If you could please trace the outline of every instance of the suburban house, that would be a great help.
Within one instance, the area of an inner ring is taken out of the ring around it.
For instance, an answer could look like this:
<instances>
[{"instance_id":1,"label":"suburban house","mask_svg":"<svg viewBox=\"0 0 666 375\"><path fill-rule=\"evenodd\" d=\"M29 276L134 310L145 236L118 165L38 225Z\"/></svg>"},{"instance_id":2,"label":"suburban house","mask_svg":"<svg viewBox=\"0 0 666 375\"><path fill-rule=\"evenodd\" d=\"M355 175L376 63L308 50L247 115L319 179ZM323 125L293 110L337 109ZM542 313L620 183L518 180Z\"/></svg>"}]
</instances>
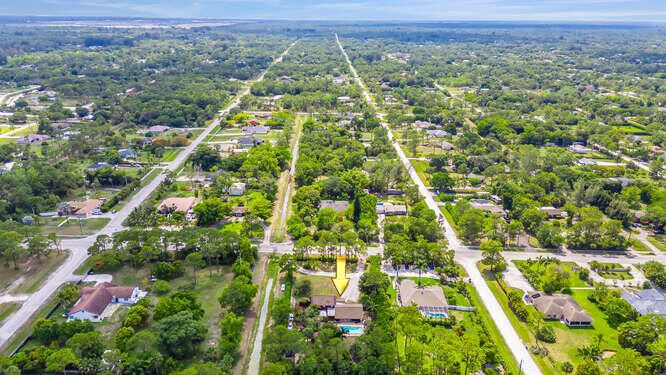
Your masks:
<instances>
[{"instance_id":1,"label":"suburban house","mask_svg":"<svg viewBox=\"0 0 666 375\"><path fill-rule=\"evenodd\" d=\"M237 140L238 145L245 148L257 146L262 144L265 142L263 139L255 137L242 137Z\"/></svg>"},{"instance_id":2,"label":"suburban house","mask_svg":"<svg viewBox=\"0 0 666 375\"><path fill-rule=\"evenodd\" d=\"M104 202L104 200L98 199L88 199L81 201L72 201L61 203L58 212L59 216L70 216L80 218L86 218L92 215L99 215L102 213L100 209Z\"/></svg>"},{"instance_id":3,"label":"suburban house","mask_svg":"<svg viewBox=\"0 0 666 375\"><path fill-rule=\"evenodd\" d=\"M435 125L427 121L424 121L418 120L413 123L414 127L415 127L422 130L428 129L432 127L435 127Z\"/></svg>"},{"instance_id":4,"label":"suburban house","mask_svg":"<svg viewBox=\"0 0 666 375\"><path fill-rule=\"evenodd\" d=\"M472 208L480 209L489 212L498 213L504 215L505 212L502 206L497 205L486 199L472 199L469 201Z\"/></svg>"},{"instance_id":5,"label":"suburban house","mask_svg":"<svg viewBox=\"0 0 666 375\"><path fill-rule=\"evenodd\" d=\"M443 130L439 129L434 129L436 130L426 130L426 131L428 138L443 138L448 136L450 134L449 133Z\"/></svg>"},{"instance_id":6,"label":"suburban house","mask_svg":"<svg viewBox=\"0 0 666 375\"><path fill-rule=\"evenodd\" d=\"M195 218L193 208L198 202L199 204L200 199L195 197L170 197L162 201L158 207L157 211L162 214L170 215L173 212L181 212L186 213L186 217L188 220L192 220Z\"/></svg>"},{"instance_id":7,"label":"suburban house","mask_svg":"<svg viewBox=\"0 0 666 375\"><path fill-rule=\"evenodd\" d=\"M398 300L402 306L410 306L415 305L423 316L430 318L446 318L448 315L448 303L441 287L436 285L426 286L419 286L412 280L408 279L404 279L398 282Z\"/></svg>"},{"instance_id":8,"label":"suburban house","mask_svg":"<svg viewBox=\"0 0 666 375\"><path fill-rule=\"evenodd\" d=\"M625 292L620 295L625 300L642 315L653 313L666 317L666 299L662 293L655 289L648 289L632 292Z\"/></svg>"},{"instance_id":9,"label":"suburban house","mask_svg":"<svg viewBox=\"0 0 666 375\"><path fill-rule=\"evenodd\" d=\"M607 179L610 181L617 182L619 182L623 188L629 185L633 182L633 179L625 177L611 177Z\"/></svg>"},{"instance_id":10,"label":"suburban house","mask_svg":"<svg viewBox=\"0 0 666 375\"><path fill-rule=\"evenodd\" d=\"M568 147L569 151L570 151L577 154L587 154L589 151L589 149L581 144L574 144Z\"/></svg>"},{"instance_id":11,"label":"suburban house","mask_svg":"<svg viewBox=\"0 0 666 375\"><path fill-rule=\"evenodd\" d=\"M246 207L240 206L236 206L232 208L232 213L234 217L244 217L246 212Z\"/></svg>"},{"instance_id":12,"label":"suburban house","mask_svg":"<svg viewBox=\"0 0 666 375\"><path fill-rule=\"evenodd\" d=\"M250 127L257 126L261 125L261 122L259 120L255 119L250 119L246 121L247 126L248 125L250 125Z\"/></svg>"},{"instance_id":13,"label":"suburban house","mask_svg":"<svg viewBox=\"0 0 666 375\"><path fill-rule=\"evenodd\" d=\"M597 163L594 159L586 158L582 158L578 160L577 159L576 164L579 166L593 166L597 164Z\"/></svg>"},{"instance_id":14,"label":"suburban house","mask_svg":"<svg viewBox=\"0 0 666 375\"><path fill-rule=\"evenodd\" d=\"M541 292L537 292L529 295L526 300L532 303L534 307L544 315L545 319L558 320L570 327L590 326L592 322L592 318L582 308L571 296L562 294L547 295Z\"/></svg>"},{"instance_id":15,"label":"suburban house","mask_svg":"<svg viewBox=\"0 0 666 375\"><path fill-rule=\"evenodd\" d=\"M538 208L538 210L547 214L549 218L562 218L565 214L562 210L551 206L546 206Z\"/></svg>"},{"instance_id":16,"label":"suburban house","mask_svg":"<svg viewBox=\"0 0 666 375\"><path fill-rule=\"evenodd\" d=\"M383 214L387 216L407 215L407 207L404 205L396 205L389 203L382 204L378 204L376 207L376 214Z\"/></svg>"},{"instance_id":17,"label":"suburban house","mask_svg":"<svg viewBox=\"0 0 666 375\"><path fill-rule=\"evenodd\" d=\"M138 152L135 150L131 148L126 148L128 149L120 149L118 150L118 154L124 159L136 159L138 156Z\"/></svg>"},{"instance_id":18,"label":"suburban house","mask_svg":"<svg viewBox=\"0 0 666 375\"><path fill-rule=\"evenodd\" d=\"M234 182L236 183L232 183L228 190L229 195L234 196L240 196L244 194L245 194L246 188L246 184L242 182Z\"/></svg>"},{"instance_id":19,"label":"suburban house","mask_svg":"<svg viewBox=\"0 0 666 375\"><path fill-rule=\"evenodd\" d=\"M102 162L98 163L92 164L86 167L87 170L96 171L107 168L114 168L114 166L108 163L104 162Z\"/></svg>"},{"instance_id":20,"label":"suburban house","mask_svg":"<svg viewBox=\"0 0 666 375\"><path fill-rule=\"evenodd\" d=\"M50 136L42 134L28 134L30 135L23 136L19 138L18 139L16 143L19 144L26 145L30 145L39 144L43 142L50 140Z\"/></svg>"},{"instance_id":21,"label":"suburban house","mask_svg":"<svg viewBox=\"0 0 666 375\"><path fill-rule=\"evenodd\" d=\"M445 141L441 141L440 146L443 150L448 150L446 151L452 150L454 149L454 145L449 142Z\"/></svg>"},{"instance_id":22,"label":"suburban house","mask_svg":"<svg viewBox=\"0 0 666 375\"><path fill-rule=\"evenodd\" d=\"M335 315L336 298L332 295L311 295L311 301L310 305L320 308L320 317L334 317Z\"/></svg>"},{"instance_id":23,"label":"suburban house","mask_svg":"<svg viewBox=\"0 0 666 375\"><path fill-rule=\"evenodd\" d=\"M322 200L319 205L319 209L330 208L334 209L337 212L344 212L348 209L349 203L348 201Z\"/></svg>"},{"instance_id":24,"label":"suburban house","mask_svg":"<svg viewBox=\"0 0 666 375\"><path fill-rule=\"evenodd\" d=\"M258 126L246 126L242 127L242 132L249 135L256 134L266 134L270 131L270 127L266 126L256 125Z\"/></svg>"},{"instance_id":25,"label":"suburban house","mask_svg":"<svg viewBox=\"0 0 666 375\"><path fill-rule=\"evenodd\" d=\"M334 319L338 322L351 322L360 323L364 317L363 304L349 304L341 302L336 302L335 308Z\"/></svg>"},{"instance_id":26,"label":"suburban house","mask_svg":"<svg viewBox=\"0 0 666 375\"><path fill-rule=\"evenodd\" d=\"M102 320L105 311L110 305L117 304L135 304L138 300L146 295L146 292L142 291L137 287L116 286L108 282L104 282L92 287L83 287L80 292L80 297L78 301L68 314L68 321L77 319L98 322Z\"/></svg>"},{"instance_id":27,"label":"suburban house","mask_svg":"<svg viewBox=\"0 0 666 375\"><path fill-rule=\"evenodd\" d=\"M11 171L15 165L17 163L13 162L7 162L0 166L0 175Z\"/></svg>"},{"instance_id":28,"label":"suburban house","mask_svg":"<svg viewBox=\"0 0 666 375\"><path fill-rule=\"evenodd\" d=\"M58 130L58 131L70 129L71 127L71 123L65 122L55 122L57 123L53 123L50 125L53 130Z\"/></svg>"},{"instance_id":29,"label":"suburban house","mask_svg":"<svg viewBox=\"0 0 666 375\"><path fill-rule=\"evenodd\" d=\"M171 129L169 126L161 125L154 125L156 126L151 126L147 131L146 133L150 133L156 136L162 135L167 132Z\"/></svg>"}]
</instances>

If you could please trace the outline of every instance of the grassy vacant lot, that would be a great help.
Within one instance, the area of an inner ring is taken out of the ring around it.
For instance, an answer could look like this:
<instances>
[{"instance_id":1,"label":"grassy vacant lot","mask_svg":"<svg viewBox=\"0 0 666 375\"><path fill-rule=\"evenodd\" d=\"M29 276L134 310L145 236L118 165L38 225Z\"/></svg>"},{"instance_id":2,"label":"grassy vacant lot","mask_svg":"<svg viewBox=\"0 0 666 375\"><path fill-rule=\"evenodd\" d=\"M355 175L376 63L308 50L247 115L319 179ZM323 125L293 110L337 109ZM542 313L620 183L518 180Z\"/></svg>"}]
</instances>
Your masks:
<instances>
[{"instance_id":1,"label":"grassy vacant lot","mask_svg":"<svg viewBox=\"0 0 666 375\"><path fill-rule=\"evenodd\" d=\"M6 318L20 307L20 303L3 303L1 304L0 305L0 323L4 322Z\"/></svg>"},{"instance_id":2,"label":"grassy vacant lot","mask_svg":"<svg viewBox=\"0 0 666 375\"><path fill-rule=\"evenodd\" d=\"M318 276L299 274L301 273L294 273L295 281L306 280L310 281L312 289L311 295L334 295L337 297L338 295L333 283L329 277Z\"/></svg>"},{"instance_id":3,"label":"grassy vacant lot","mask_svg":"<svg viewBox=\"0 0 666 375\"><path fill-rule=\"evenodd\" d=\"M48 218L44 219L40 219L40 229L43 234L47 234L53 232L60 236L84 236L93 234L103 228L110 220L109 218L94 218L84 219L80 221L78 220L68 220L65 218ZM61 225L60 225L63 221L68 221Z\"/></svg>"},{"instance_id":4,"label":"grassy vacant lot","mask_svg":"<svg viewBox=\"0 0 666 375\"><path fill-rule=\"evenodd\" d=\"M568 361L575 365L579 363L581 359L577 352L577 348L592 342L599 333L603 335L601 346L601 350L618 350L617 331L608 325L605 314L594 304L587 299L592 290L574 290L570 293L574 299L593 319L593 328L570 328L558 321L546 321L545 324L551 326L554 330L558 341L552 344L540 342L539 345L547 349L551 359L538 355L532 355L544 374L557 374L562 373L558 365L564 361ZM533 346L536 341L532 330L527 323L519 320L509 307L507 297L496 280L490 276L489 272L484 272L484 276L491 290L497 299L521 339L528 345ZM538 316L538 311L531 306L527 306L531 315ZM481 270L485 266L480 266Z\"/></svg>"},{"instance_id":5,"label":"grassy vacant lot","mask_svg":"<svg viewBox=\"0 0 666 375\"><path fill-rule=\"evenodd\" d=\"M65 253L58 254L54 252L48 256L37 259L33 258L18 264L18 269L14 269L13 264L8 264L0 266L0 291L5 290L13 294L20 294L31 293L37 290L50 274L58 268L64 261L69 256Z\"/></svg>"},{"instance_id":6,"label":"grassy vacant lot","mask_svg":"<svg viewBox=\"0 0 666 375\"><path fill-rule=\"evenodd\" d=\"M515 260L514 262L521 272L527 276L527 271L531 271L535 274L544 275L547 269L550 264L543 263L539 263L535 262L530 266L527 261ZM570 287L574 288L579 287L589 287L586 283L578 277L578 272L572 269L579 266L573 262L562 262L558 265L563 268L570 274L569 281L570 279ZM533 285L537 288L541 287L538 285Z\"/></svg>"},{"instance_id":7,"label":"grassy vacant lot","mask_svg":"<svg viewBox=\"0 0 666 375\"><path fill-rule=\"evenodd\" d=\"M429 166L429 162L421 160L410 160L411 163L414 168L417 172L417 173L426 186L430 186L430 175L426 171Z\"/></svg>"},{"instance_id":8,"label":"grassy vacant lot","mask_svg":"<svg viewBox=\"0 0 666 375\"><path fill-rule=\"evenodd\" d=\"M166 148L160 160L160 162L170 162L174 160L178 154L182 149L180 148Z\"/></svg>"},{"instance_id":9,"label":"grassy vacant lot","mask_svg":"<svg viewBox=\"0 0 666 375\"><path fill-rule=\"evenodd\" d=\"M666 235L660 234L654 234L656 235L648 236L648 241L651 243L661 251L666 252Z\"/></svg>"},{"instance_id":10,"label":"grassy vacant lot","mask_svg":"<svg viewBox=\"0 0 666 375\"><path fill-rule=\"evenodd\" d=\"M608 279L625 280L633 279L633 277L630 272L626 271L608 271L611 269L620 269L625 268L621 265L616 263L599 263L601 268L597 271L601 277ZM605 271L604 268L610 269Z\"/></svg>"}]
</instances>

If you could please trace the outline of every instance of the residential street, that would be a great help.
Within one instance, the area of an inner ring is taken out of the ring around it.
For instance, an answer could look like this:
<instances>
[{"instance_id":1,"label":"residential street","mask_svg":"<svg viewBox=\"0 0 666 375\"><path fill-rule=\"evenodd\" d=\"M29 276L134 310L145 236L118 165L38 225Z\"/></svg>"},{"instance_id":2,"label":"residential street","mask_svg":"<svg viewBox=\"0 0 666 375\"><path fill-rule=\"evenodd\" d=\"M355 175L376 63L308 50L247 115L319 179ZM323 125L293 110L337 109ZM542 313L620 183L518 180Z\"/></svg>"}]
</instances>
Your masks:
<instances>
[{"instance_id":1,"label":"residential street","mask_svg":"<svg viewBox=\"0 0 666 375\"><path fill-rule=\"evenodd\" d=\"M432 195L411 165L409 160L395 139L389 126L384 120L383 114L379 113L366 87L355 70L336 33L336 41L348 64L354 78L362 89L364 96L370 107L374 109L382 124L388 133L388 138L394 147L398 156L418 189L428 207L436 213L439 221L443 227L444 233L450 247L456 251L456 259L463 267L468 274L473 285L477 291L487 310L492 312L491 316L516 360L526 374L541 374L541 371L527 350L525 345L519 337L509 320L483 278L476 266L477 261L481 258L478 250L475 257L465 257L458 254L458 252L468 250L457 237L452 227L444 217Z\"/></svg>"},{"instance_id":2,"label":"residential street","mask_svg":"<svg viewBox=\"0 0 666 375\"><path fill-rule=\"evenodd\" d=\"M74 273L88 257L87 250L95 241L97 237L102 234L110 235L125 229L122 223L136 207L146 200L166 177L168 172L174 171L182 165L211 131L216 128L229 112L240 104L242 98L250 93L251 84L262 81L268 69L272 66L282 61L283 58L298 41L295 41L273 61L269 67L265 70L240 93L236 97L197 138L181 151L178 155L167 167L167 171L161 173L137 192L112 218L104 228L94 235L79 239L62 241L62 247L69 250L70 255L64 263L54 272L50 275L41 288L27 298L20 308L8 317L0 328L0 348L4 347L8 340L43 306L62 284L72 279Z\"/></svg>"}]
</instances>

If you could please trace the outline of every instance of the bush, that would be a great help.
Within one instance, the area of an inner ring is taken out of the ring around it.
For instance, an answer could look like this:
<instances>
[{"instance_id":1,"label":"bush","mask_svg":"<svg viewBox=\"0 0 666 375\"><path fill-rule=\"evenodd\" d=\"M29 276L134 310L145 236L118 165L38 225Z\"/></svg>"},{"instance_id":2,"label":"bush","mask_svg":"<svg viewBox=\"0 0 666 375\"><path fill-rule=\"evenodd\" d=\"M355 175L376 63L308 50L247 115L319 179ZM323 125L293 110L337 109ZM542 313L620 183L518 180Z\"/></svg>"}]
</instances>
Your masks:
<instances>
[{"instance_id":1,"label":"bush","mask_svg":"<svg viewBox=\"0 0 666 375\"><path fill-rule=\"evenodd\" d=\"M508 304L511 309L520 320L526 321L529 315L526 305L522 302L522 293L517 290L510 290L507 295L508 299Z\"/></svg>"},{"instance_id":2,"label":"bush","mask_svg":"<svg viewBox=\"0 0 666 375\"><path fill-rule=\"evenodd\" d=\"M299 298L304 297L309 297L311 294L312 289L310 280L298 280L295 284L294 291L294 295Z\"/></svg>"},{"instance_id":3,"label":"bush","mask_svg":"<svg viewBox=\"0 0 666 375\"><path fill-rule=\"evenodd\" d=\"M140 186L140 180L138 179L129 183L103 204L100 208L102 212L107 212L117 204L123 199L130 195L134 190Z\"/></svg>"},{"instance_id":4,"label":"bush","mask_svg":"<svg viewBox=\"0 0 666 375\"><path fill-rule=\"evenodd\" d=\"M171 290L171 289L168 282L163 280L158 280L153 284L152 289L157 295L161 295L168 294Z\"/></svg>"},{"instance_id":5,"label":"bush","mask_svg":"<svg viewBox=\"0 0 666 375\"><path fill-rule=\"evenodd\" d=\"M581 268L578 273L578 276L580 280L587 282L589 278L589 270L586 268Z\"/></svg>"},{"instance_id":6,"label":"bush","mask_svg":"<svg viewBox=\"0 0 666 375\"><path fill-rule=\"evenodd\" d=\"M541 325L537 331L536 333L536 337L540 340L549 343L555 343L556 341L556 336L554 330L551 326L547 325Z\"/></svg>"},{"instance_id":7,"label":"bush","mask_svg":"<svg viewBox=\"0 0 666 375\"><path fill-rule=\"evenodd\" d=\"M183 275L183 267L181 261L175 261L173 262L159 262L154 265L152 273L154 277L158 279L165 280L169 280Z\"/></svg>"}]
</instances>

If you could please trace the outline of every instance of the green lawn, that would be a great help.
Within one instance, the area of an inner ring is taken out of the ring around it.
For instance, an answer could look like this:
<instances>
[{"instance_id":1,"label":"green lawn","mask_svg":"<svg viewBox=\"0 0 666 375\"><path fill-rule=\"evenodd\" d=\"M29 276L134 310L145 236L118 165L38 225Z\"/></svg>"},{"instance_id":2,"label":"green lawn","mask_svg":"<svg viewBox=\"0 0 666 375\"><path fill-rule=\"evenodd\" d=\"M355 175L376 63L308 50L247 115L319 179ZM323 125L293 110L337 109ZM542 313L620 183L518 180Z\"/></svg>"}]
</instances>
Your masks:
<instances>
[{"instance_id":1,"label":"green lawn","mask_svg":"<svg viewBox=\"0 0 666 375\"><path fill-rule=\"evenodd\" d=\"M164 150L164 151L161 158L160 157L160 162L169 162L173 161L181 150L181 148L168 148Z\"/></svg>"},{"instance_id":2,"label":"green lawn","mask_svg":"<svg viewBox=\"0 0 666 375\"><path fill-rule=\"evenodd\" d=\"M429 162L420 160L410 160L411 163L414 168L417 172L417 173L426 186L430 186L429 177L430 176L426 171L429 166Z\"/></svg>"},{"instance_id":3,"label":"green lawn","mask_svg":"<svg viewBox=\"0 0 666 375\"><path fill-rule=\"evenodd\" d=\"M656 234L647 237L648 241L651 243L661 251L666 253L666 235L660 234Z\"/></svg>"},{"instance_id":4,"label":"green lawn","mask_svg":"<svg viewBox=\"0 0 666 375\"><path fill-rule=\"evenodd\" d=\"M10 293L17 294L31 293L38 289L47 277L59 267L68 256L65 252L58 254L55 252L46 257L34 258L19 264L18 269L14 269L13 264L6 266L0 266L0 290L5 289L22 277L22 281L15 284L13 289L9 290Z\"/></svg>"},{"instance_id":5,"label":"green lawn","mask_svg":"<svg viewBox=\"0 0 666 375\"><path fill-rule=\"evenodd\" d=\"M4 303L0 304L0 323L4 322L4 320L21 306L21 304L17 303Z\"/></svg>"},{"instance_id":6,"label":"green lawn","mask_svg":"<svg viewBox=\"0 0 666 375\"><path fill-rule=\"evenodd\" d=\"M613 272L604 270L603 267L604 265L610 269L621 269L625 267L617 263L598 263L601 265L598 271L599 275L607 279L621 280L625 280L634 279L630 272L626 271L615 271Z\"/></svg>"},{"instance_id":7,"label":"green lawn","mask_svg":"<svg viewBox=\"0 0 666 375\"><path fill-rule=\"evenodd\" d=\"M636 239L632 239L631 242L631 246L635 251L649 253L653 251L650 249L644 244L640 241ZM649 238L648 239L649 241L654 244Z\"/></svg>"},{"instance_id":8,"label":"green lawn","mask_svg":"<svg viewBox=\"0 0 666 375\"><path fill-rule=\"evenodd\" d=\"M96 233L98 231L104 227L110 220L109 218L91 218L80 220L68 220L65 218L61 218L53 218L39 219L43 222L40 224L40 229L43 234L54 233L60 236L84 236ZM59 226L59 224L67 220L67 222Z\"/></svg>"},{"instance_id":9,"label":"green lawn","mask_svg":"<svg viewBox=\"0 0 666 375\"><path fill-rule=\"evenodd\" d=\"M509 374L519 374L519 366L511 352L494 322L489 312L483 304L477 292L473 287L469 287L470 297L468 301L472 305L476 307L476 311L482 323L486 328L492 340L496 345L500 354L507 366L507 370Z\"/></svg>"},{"instance_id":10,"label":"green lawn","mask_svg":"<svg viewBox=\"0 0 666 375\"><path fill-rule=\"evenodd\" d=\"M560 262L559 265L569 272L570 287L588 287L587 283L578 277L578 271L574 271L572 267L578 267L577 263L571 262ZM543 264L533 263L531 267L534 269L536 274L544 275L547 265ZM527 261L516 260L512 262L514 262L520 271L525 275L528 265ZM534 285L535 288L540 288L540 285Z\"/></svg>"},{"instance_id":11,"label":"green lawn","mask_svg":"<svg viewBox=\"0 0 666 375\"><path fill-rule=\"evenodd\" d=\"M294 273L295 281L302 280L309 280L311 284L312 290L311 295L333 295L338 296L336 289L330 277L317 276L300 274L301 273Z\"/></svg>"}]
</instances>

